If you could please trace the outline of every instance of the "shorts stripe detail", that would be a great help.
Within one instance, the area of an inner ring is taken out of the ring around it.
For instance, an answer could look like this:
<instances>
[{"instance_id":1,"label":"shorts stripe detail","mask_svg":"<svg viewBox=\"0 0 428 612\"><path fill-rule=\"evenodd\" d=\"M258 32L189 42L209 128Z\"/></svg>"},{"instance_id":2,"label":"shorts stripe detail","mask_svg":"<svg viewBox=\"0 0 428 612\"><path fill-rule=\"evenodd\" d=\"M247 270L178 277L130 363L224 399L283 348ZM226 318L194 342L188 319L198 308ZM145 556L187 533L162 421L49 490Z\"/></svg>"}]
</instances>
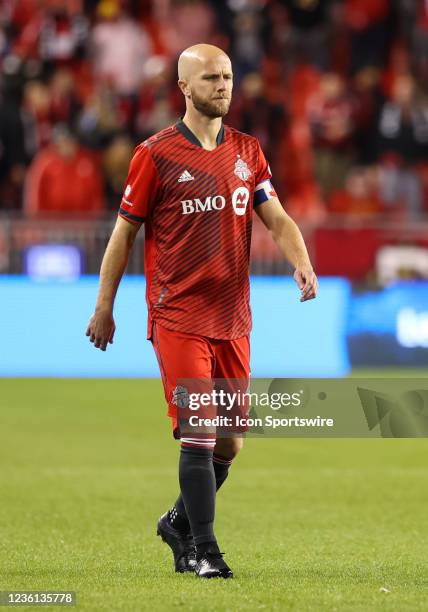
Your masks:
<instances>
[{"instance_id":1,"label":"shorts stripe detail","mask_svg":"<svg viewBox=\"0 0 428 612\"><path fill-rule=\"evenodd\" d=\"M214 440L211 441L197 440L182 438L180 439L182 446L198 447L203 448L214 448L215 446L216 441Z\"/></svg>"},{"instance_id":2,"label":"shorts stripe detail","mask_svg":"<svg viewBox=\"0 0 428 612\"><path fill-rule=\"evenodd\" d=\"M216 441L216 439L196 438L181 438L181 441L189 442L193 443L194 442L206 444L215 443Z\"/></svg>"}]
</instances>

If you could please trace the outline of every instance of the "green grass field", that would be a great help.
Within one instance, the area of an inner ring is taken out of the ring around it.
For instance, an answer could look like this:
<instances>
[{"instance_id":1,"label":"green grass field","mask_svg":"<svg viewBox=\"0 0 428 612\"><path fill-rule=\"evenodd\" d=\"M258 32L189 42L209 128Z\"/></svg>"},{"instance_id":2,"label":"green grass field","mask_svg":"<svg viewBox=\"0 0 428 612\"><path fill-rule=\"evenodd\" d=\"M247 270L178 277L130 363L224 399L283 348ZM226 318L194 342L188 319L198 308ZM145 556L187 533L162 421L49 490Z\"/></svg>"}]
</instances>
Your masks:
<instances>
[{"instance_id":1,"label":"green grass field","mask_svg":"<svg viewBox=\"0 0 428 612\"><path fill-rule=\"evenodd\" d=\"M428 591L427 568L428 440L358 439L249 439L218 498L216 526L219 543L235 573L234 581L201 581L192 575L174 575L169 549L154 535L157 518L174 500L177 490L178 444L172 440L159 380L0 380L0 590L76 590L79 610L184 610L236 611L240 610L381 611L427 610Z\"/></svg>"}]
</instances>

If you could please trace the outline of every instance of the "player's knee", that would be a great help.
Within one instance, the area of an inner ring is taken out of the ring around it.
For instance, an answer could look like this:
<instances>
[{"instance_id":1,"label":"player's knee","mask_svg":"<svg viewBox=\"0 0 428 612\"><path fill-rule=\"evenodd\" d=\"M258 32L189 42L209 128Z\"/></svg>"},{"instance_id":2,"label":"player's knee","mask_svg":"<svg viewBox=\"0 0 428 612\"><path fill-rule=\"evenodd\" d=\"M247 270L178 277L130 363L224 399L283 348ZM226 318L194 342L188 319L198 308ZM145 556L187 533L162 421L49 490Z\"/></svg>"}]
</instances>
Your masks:
<instances>
[{"instance_id":1,"label":"player's knee","mask_svg":"<svg viewBox=\"0 0 428 612\"><path fill-rule=\"evenodd\" d=\"M231 438L223 438L217 439L214 454L217 454L225 458L230 460L234 459L239 452L243 446L243 439L240 437L235 437Z\"/></svg>"}]
</instances>

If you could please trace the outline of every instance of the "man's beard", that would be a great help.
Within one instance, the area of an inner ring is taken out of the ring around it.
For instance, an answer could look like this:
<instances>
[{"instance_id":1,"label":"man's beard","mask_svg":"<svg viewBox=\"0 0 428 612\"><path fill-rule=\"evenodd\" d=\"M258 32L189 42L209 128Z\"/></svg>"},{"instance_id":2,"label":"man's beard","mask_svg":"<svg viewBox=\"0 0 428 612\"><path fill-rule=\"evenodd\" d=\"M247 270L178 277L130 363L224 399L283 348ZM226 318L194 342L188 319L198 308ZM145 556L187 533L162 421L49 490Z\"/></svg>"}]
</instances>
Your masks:
<instances>
[{"instance_id":1,"label":"man's beard","mask_svg":"<svg viewBox=\"0 0 428 612\"><path fill-rule=\"evenodd\" d=\"M213 100L206 100L198 96L194 90L191 91L193 105L200 113L210 118L216 118L225 116L228 113L230 104L230 99L223 98L222 100L217 99Z\"/></svg>"}]
</instances>

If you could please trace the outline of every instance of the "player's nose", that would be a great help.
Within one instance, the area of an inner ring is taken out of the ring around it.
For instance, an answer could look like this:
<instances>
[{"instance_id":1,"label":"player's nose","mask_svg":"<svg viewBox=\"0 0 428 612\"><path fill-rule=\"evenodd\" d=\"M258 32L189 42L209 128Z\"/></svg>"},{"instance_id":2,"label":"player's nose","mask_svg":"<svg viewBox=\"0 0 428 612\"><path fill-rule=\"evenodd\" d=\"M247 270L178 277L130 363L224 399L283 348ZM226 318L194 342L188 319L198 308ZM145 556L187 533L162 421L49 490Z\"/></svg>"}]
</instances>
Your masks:
<instances>
[{"instance_id":1,"label":"player's nose","mask_svg":"<svg viewBox=\"0 0 428 612\"><path fill-rule=\"evenodd\" d=\"M226 89L226 82L223 76L221 76L218 81L217 86L217 91L225 91Z\"/></svg>"}]
</instances>

